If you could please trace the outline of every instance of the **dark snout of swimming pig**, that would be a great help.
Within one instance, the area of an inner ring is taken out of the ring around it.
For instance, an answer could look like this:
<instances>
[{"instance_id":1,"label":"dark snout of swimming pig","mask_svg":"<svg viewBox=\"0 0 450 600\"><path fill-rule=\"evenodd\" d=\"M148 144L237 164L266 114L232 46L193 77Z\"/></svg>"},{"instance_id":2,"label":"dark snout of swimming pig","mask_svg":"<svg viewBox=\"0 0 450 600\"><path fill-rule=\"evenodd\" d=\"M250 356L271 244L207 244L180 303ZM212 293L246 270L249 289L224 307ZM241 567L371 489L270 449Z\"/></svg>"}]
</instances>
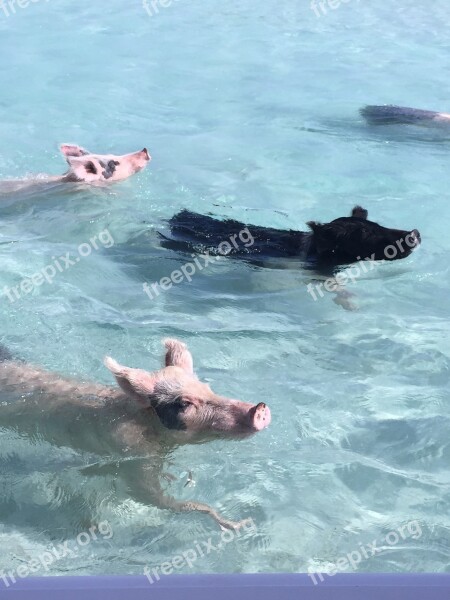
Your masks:
<instances>
[{"instance_id":1,"label":"dark snout of swimming pig","mask_svg":"<svg viewBox=\"0 0 450 600\"><path fill-rule=\"evenodd\" d=\"M381 243L378 252L378 259L391 261L404 258L410 255L421 243L421 237L419 232L416 228L410 231L398 231L392 230L390 236Z\"/></svg>"}]
</instances>

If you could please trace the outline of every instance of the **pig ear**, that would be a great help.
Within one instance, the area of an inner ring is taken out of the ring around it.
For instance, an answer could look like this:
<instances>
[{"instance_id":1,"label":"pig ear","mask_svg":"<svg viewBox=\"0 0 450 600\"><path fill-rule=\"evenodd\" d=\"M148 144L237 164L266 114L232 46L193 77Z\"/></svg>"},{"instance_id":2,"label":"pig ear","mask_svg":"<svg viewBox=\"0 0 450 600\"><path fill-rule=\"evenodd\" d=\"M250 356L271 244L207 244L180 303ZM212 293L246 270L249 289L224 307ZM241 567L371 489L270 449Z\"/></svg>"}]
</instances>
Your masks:
<instances>
[{"instance_id":1,"label":"pig ear","mask_svg":"<svg viewBox=\"0 0 450 600\"><path fill-rule=\"evenodd\" d=\"M105 366L109 369L116 379L117 383L125 393L131 396L136 397L140 400L144 400L149 401L149 395L153 394L156 381L156 374L149 373L143 370L125 367L121 365L116 361L110 357L105 357L104 362Z\"/></svg>"},{"instance_id":2,"label":"pig ear","mask_svg":"<svg viewBox=\"0 0 450 600\"><path fill-rule=\"evenodd\" d=\"M322 224L315 221L309 221L306 223L313 233L317 233L323 226Z\"/></svg>"},{"instance_id":3,"label":"pig ear","mask_svg":"<svg viewBox=\"0 0 450 600\"><path fill-rule=\"evenodd\" d=\"M99 170L101 171L100 165L96 159L92 158L76 157L68 156L66 159L69 166L72 171L77 173L77 176L82 180L84 180L86 176L90 175L95 176L99 176L96 178L100 179Z\"/></svg>"},{"instance_id":4,"label":"pig ear","mask_svg":"<svg viewBox=\"0 0 450 600\"><path fill-rule=\"evenodd\" d=\"M314 243L316 248L319 255L325 254L331 251L335 247L336 243L336 232L326 224L324 225L317 222L311 221L307 223L314 235Z\"/></svg>"},{"instance_id":5,"label":"pig ear","mask_svg":"<svg viewBox=\"0 0 450 600\"><path fill-rule=\"evenodd\" d=\"M194 374L193 363L193 358L186 345L181 341L174 339L165 339L164 344L166 349L165 362L165 366L178 366L190 374Z\"/></svg>"},{"instance_id":6,"label":"pig ear","mask_svg":"<svg viewBox=\"0 0 450 600\"><path fill-rule=\"evenodd\" d=\"M357 217L362 219L367 220L368 215L368 211L360 206L355 206L352 210L351 216L353 217Z\"/></svg>"},{"instance_id":7,"label":"pig ear","mask_svg":"<svg viewBox=\"0 0 450 600\"><path fill-rule=\"evenodd\" d=\"M87 150L77 145L65 144L61 144L60 149L61 152L66 159L69 157L79 157L84 156L90 154Z\"/></svg>"}]
</instances>

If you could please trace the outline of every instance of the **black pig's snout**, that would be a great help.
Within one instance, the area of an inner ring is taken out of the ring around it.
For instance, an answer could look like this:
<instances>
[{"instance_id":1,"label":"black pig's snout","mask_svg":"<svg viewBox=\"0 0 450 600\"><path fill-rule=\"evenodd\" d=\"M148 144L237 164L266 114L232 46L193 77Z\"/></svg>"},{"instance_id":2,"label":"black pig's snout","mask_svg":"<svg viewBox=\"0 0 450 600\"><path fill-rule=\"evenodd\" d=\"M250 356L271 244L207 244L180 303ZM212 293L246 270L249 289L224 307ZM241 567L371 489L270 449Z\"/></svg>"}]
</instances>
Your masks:
<instances>
[{"instance_id":1,"label":"black pig's snout","mask_svg":"<svg viewBox=\"0 0 450 600\"><path fill-rule=\"evenodd\" d=\"M421 242L421 238L420 233L417 229L413 229L415 230L412 230L409 237L410 237L411 243L413 247L418 246L419 246Z\"/></svg>"}]
</instances>

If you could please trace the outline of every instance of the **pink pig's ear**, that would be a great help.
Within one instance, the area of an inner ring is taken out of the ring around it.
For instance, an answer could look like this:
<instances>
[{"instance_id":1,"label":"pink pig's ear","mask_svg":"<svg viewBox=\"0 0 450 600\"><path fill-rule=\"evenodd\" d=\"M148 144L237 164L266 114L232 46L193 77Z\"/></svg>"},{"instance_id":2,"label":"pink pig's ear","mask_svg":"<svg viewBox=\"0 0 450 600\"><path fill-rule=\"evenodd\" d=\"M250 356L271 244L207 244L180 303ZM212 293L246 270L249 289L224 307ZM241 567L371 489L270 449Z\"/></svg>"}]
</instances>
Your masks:
<instances>
[{"instance_id":1,"label":"pink pig's ear","mask_svg":"<svg viewBox=\"0 0 450 600\"><path fill-rule=\"evenodd\" d=\"M166 349L165 362L165 366L178 366L190 374L194 374L193 363L193 359L191 354L184 343L175 339L165 339L164 344Z\"/></svg>"},{"instance_id":2,"label":"pink pig's ear","mask_svg":"<svg viewBox=\"0 0 450 600\"><path fill-rule=\"evenodd\" d=\"M61 152L66 159L69 157L79 157L84 156L90 154L87 150L77 145L65 144L61 144L60 149Z\"/></svg>"},{"instance_id":3,"label":"pink pig's ear","mask_svg":"<svg viewBox=\"0 0 450 600\"><path fill-rule=\"evenodd\" d=\"M143 370L125 367L121 365L116 361L109 357L105 357L104 362L105 366L111 371L121 389L128 395L147 405L150 405L150 396L154 393L157 377L157 373L149 373Z\"/></svg>"}]
</instances>

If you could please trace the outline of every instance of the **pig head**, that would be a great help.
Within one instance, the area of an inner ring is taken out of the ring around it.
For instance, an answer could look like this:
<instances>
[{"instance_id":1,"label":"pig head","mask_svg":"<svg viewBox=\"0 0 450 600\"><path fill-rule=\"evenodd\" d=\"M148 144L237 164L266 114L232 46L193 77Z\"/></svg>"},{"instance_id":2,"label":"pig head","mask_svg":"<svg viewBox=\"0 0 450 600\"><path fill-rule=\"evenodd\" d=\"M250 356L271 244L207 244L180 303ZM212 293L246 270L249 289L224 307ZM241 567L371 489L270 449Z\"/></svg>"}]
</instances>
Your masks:
<instances>
[{"instance_id":1,"label":"pig head","mask_svg":"<svg viewBox=\"0 0 450 600\"><path fill-rule=\"evenodd\" d=\"M401 230L384 227L375 222L368 220L368 211L359 206L354 206L350 217L342 217L325 224L310 221L308 225L313 233L311 248L316 254L318 263L326 263L332 265L341 265L350 264L359 260L390 261L406 258L421 244L420 232L416 229L410 230Z\"/></svg>"},{"instance_id":2,"label":"pig head","mask_svg":"<svg viewBox=\"0 0 450 600\"><path fill-rule=\"evenodd\" d=\"M146 407L151 407L162 425L169 430L186 433L189 439L197 436L208 437L215 434L226 437L245 437L263 429L269 425L271 418L270 409L262 402L255 405L238 400L231 399L215 394L208 385L199 381L193 370L193 359L185 344L177 340L169 339L165 341L166 354L165 359L165 367L154 373L123 366L110 357L105 358L105 365L114 375L119 385L126 395Z\"/></svg>"},{"instance_id":3,"label":"pig head","mask_svg":"<svg viewBox=\"0 0 450 600\"><path fill-rule=\"evenodd\" d=\"M105 183L111 183L123 180L135 174L145 168L151 158L146 148L140 151L124 155L114 155L110 154L106 155L92 154L80 146L67 144L61 144L60 149L69 166L69 170L63 177L64 181L78 182L82 182L99 185Z\"/></svg>"}]
</instances>

